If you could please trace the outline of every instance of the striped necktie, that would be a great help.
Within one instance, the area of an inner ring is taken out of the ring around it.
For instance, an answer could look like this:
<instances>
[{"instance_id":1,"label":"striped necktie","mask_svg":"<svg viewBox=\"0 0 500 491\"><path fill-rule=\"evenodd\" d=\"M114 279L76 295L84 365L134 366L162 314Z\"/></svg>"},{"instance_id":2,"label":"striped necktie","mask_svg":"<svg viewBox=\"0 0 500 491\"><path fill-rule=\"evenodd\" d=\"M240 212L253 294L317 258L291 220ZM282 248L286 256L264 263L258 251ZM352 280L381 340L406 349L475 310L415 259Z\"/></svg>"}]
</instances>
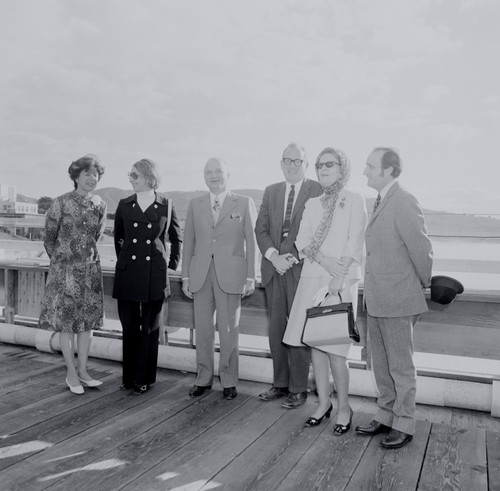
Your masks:
<instances>
[{"instance_id":1,"label":"striped necktie","mask_svg":"<svg viewBox=\"0 0 500 491\"><path fill-rule=\"evenodd\" d=\"M290 224L293 207L295 192L295 188L293 184L290 187L287 203L286 209L285 216L282 229L282 240L285 240L289 233L290 228Z\"/></svg>"},{"instance_id":2,"label":"striped necktie","mask_svg":"<svg viewBox=\"0 0 500 491\"><path fill-rule=\"evenodd\" d=\"M379 193L378 195L375 202L373 210L373 212L374 214L380 204L381 200L381 196Z\"/></svg>"},{"instance_id":3,"label":"striped necktie","mask_svg":"<svg viewBox=\"0 0 500 491\"><path fill-rule=\"evenodd\" d=\"M220 201L218 196L216 196L214 200L213 209L213 213L214 223L216 223L218 219L221 206Z\"/></svg>"}]
</instances>

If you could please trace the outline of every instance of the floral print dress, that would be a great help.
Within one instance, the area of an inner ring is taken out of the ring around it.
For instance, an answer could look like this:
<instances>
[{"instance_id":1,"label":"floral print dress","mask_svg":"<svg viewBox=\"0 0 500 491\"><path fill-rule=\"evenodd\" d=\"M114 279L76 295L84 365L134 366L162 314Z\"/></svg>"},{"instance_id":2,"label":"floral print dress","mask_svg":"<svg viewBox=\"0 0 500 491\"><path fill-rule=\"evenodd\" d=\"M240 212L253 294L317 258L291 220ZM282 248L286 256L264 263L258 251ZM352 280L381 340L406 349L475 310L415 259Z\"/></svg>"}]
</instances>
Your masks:
<instances>
[{"instance_id":1,"label":"floral print dress","mask_svg":"<svg viewBox=\"0 0 500 491\"><path fill-rule=\"evenodd\" d=\"M106 218L106 203L96 194L90 200L74 191L56 198L46 215L44 246L50 259L50 266L41 308L39 328L60 332L76 333L99 328L103 320L103 285L99 254L97 248L97 243L104 233Z\"/></svg>"}]
</instances>

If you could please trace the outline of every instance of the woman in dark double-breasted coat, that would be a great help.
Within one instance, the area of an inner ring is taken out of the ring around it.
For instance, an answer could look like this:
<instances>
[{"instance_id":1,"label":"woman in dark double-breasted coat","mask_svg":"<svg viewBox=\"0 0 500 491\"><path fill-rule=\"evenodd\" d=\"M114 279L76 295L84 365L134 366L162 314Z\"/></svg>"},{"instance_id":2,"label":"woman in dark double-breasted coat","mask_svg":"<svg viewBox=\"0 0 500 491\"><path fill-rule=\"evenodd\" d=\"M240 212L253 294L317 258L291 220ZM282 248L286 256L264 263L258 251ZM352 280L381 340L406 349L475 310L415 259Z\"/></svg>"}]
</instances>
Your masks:
<instances>
[{"instance_id":1,"label":"woman in dark double-breasted coat","mask_svg":"<svg viewBox=\"0 0 500 491\"><path fill-rule=\"evenodd\" d=\"M156 380L159 334L163 303L169 292L168 269L176 270L179 261L181 242L181 232L176 214L171 201L159 196L155 192L159 184L159 172L156 164L147 158L134 163L128 177L135 194L120 201L116 211L114 231L114 238L117 257L113 295L118 301L118 311L123 331L123 368L122 389L132 389L134 394L144 394Z\"/></svg>"}]
</instances>

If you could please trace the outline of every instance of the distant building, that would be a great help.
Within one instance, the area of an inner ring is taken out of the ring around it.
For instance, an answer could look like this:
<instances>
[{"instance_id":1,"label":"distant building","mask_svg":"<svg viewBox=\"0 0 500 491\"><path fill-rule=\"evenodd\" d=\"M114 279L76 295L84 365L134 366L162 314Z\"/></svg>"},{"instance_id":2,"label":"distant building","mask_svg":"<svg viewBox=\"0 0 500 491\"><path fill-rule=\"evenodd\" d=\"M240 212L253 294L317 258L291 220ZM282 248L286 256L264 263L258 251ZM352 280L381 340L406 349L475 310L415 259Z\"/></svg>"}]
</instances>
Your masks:
<instances>
[{"instance_id":1,"label":"distant building","mask_svg":"<svg viewBox=\"0 0 500 491\"><path fill-rule=\"evenodd\" d=\"M8 201L15 202L17 197L17 191L15 187L10 185L2 184L0 184L0 201Z\"/></svg>"},{"instance_id":2,"label":"distant building","mask_svg":"<svg viewBox=\"0 0 500 491\"><path fill-rule=\"evenodd\" d=\"M38 215L38 204L30 202L22 201L17 201L17 191L15 186L0 184L0 214L13 214L34 215Z\"/></svg>"}]
</instances>

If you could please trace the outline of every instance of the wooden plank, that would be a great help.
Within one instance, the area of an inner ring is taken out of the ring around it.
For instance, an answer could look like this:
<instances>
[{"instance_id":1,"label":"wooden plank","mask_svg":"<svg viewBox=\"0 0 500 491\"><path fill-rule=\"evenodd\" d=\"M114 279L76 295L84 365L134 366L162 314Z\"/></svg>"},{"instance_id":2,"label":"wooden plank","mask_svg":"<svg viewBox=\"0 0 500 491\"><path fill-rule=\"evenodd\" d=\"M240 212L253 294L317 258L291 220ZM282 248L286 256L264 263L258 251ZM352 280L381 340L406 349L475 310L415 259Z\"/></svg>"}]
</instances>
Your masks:
<instances>
[{"instance_id":1,"label":"wooden plank","mask_svg":"<svg viewBox=\"0 0 500 491\"><path fill-rule=\"evenodd\" d=\"M435 324L424 322L419 322L414 330L414 349L418 352L432 353L500 360L500 329L494 329L482 327L475 327L459 325L441 324Z\"/></svg>"},{"instance_id":2,"label":"wooden plank","mask_svg":"<svg viewBox=\"0 0 500 491\"><path fill-rule=\"evenodd\" d=\"M103 379L104 384L101 388L92 390L87 390L83 396L76 396L70 393L68 388L59 383L59 389L56 395L51 396L27 405L13 412L0 415L0 427L3 433L13 434L25 430L30 427L41 423L50 418L57 417L65 412L75 409L84 404L88 404L117 390L119 383L119 378L115 376L110 376ZM61 380L59 376L57 380Z\"/></svg>"},{"instance_id":3,"label":"wooden plank","mask_svg":"<svg viewBox=\"0 0 500 491\"><path fill-rule=\"evenodd\" d=\"M16 389L9 392L7 396L2 398L0 402L0 415L13 411L16 411L24 407L34 404L36 405L45 399L51 398L56 395L68 390L65 384L64 379L66 373L64 368L57 369L57 376L53 375L49 376L47 372L44 372L43 383L39 380L29 386L16 387ZM109 375L107 372L99 371L93 369L88 372L95 379L100 379Z\"/></svg>"},{"instance_id":4,"label":"wooden plank","mask_svg":"<svg viewBox=\"0 0 500 491\"><path fill-rule=\"evenodd\" d=\"M418 421L412 442L399 449L387 450L380 446L380 442L384 435L377 435L373 437L369 437L358 435L358 438L367 438L371 440L345 490L356 491L372 489L395 490L411 490L416 489L431 427L430 422Z\"/></svg>"},{"instance_id":5,"label":"wooden plank","mask_svg":"<svg viewBox=\"0 0 500 491\"><path fill-rule=\"evenodd\" d=\"M154 385L154 389L138 397L132 396L126 391L119 391L116 378L111 389L108 385L105 389L88 391L83 396L75 396L68 391L62 396L53 398L54 402L59 398L59 404L53 404L53 411L47 415L48 408L47 404L48 400L44 401L44 418L38 423L26 422L23 430L13 430L11 422L5 415L0 418L7 421L0 423L0 427L9 435L1 441L2 448L34 441L44 441L53 444L61 442L75 436L89 428L109 419L116 417L128 409L146 403L167 385L164 381ZM26 458L29 454L24 454L0 459L0 471ZM83 403L84 398L87 398L88 403ZM69 409L65 411L60 408Z\"/></svg>"},{"instance_id":6,"label":"wooden plank","mask_svg":"<svg viewBox=\"0 0 500 491\"><path fill-rule=\"evenodd\" d=\"M355 427L371 419L367 414L355 413L353 419L352 430L340 437L333 435L333 420L321 434L317 440L304 454L298 463L285 478L276 482L274 487L267 489L286 490L306 490L341 489L345 488L371 440L370 438L362 438L353 431ZM265 487L260 487L256 489L265 489Z\"/></svg>"},{"instance_id":7,"label":"wooden plank","mask_svg":"<svg viewBox=\"0 0 500 491\"><path fill-rule=\"evenodd\" d=\"M118 466L101 473L96 473L86 480L85 485L78 481L78 476L65 479L52 489L65 491L75 485L82 490L110 490L120 489L197 438L209 429L225 420L232 413L239 410L242 405L247 401L248 396L240 396L234 401L225 401L219 391L212 391L207 395L199 399L194 400L186 397L186 392L182 390L184 402L183 410L162 421L158 421L158 425L106 454L100 458L109 461L127 462L127 466ZM138 416L143 419L142 411Z\"/></svg>"},{"instance_id":8,"label":"wooden plank","mask_svg":"<svg viewBox=\"0 0 500 491\"><path fill-rule=\"evenodd\" d=\"M18 307L17 314L22 316L39 318L41 309L41 302L43 298L45 290L45 271L32 271L19 271L18 290Z\"/></svg>"},{"instance_id":9,"label":"wooden plank","mask_svg":"<svg viewBox=\"0 0 500 491\"><path fill-rule=\"evenodd\" d=\"M248 307L241 310L240 325L240 334L247 334L263 336L268 336L268 319L267 312L260 308ZM194 329L194 315L193 304L183 301L175 299L168 300L168 315L167 322L169 326L178 327L182 327Z\"/></svg>"},{"instance_id":10,"label":"wooden plank","mask_svg":"<svg viewBox=\"0 0 500 491\"><path fill-rule=\"evenodd\" d=\"M44 381L49 374L55 374L61 368L54 365L47 365L44 367L37 367L31 368L25 364L24 366L20 367L14 372L12 371L3 375L0 384L0 396L4 396L12 391L30 387ZM62 379L64 382L64 377Z\"/></svg>"},{"instance_id":11,"label":"wooden plank","mask_svg":"<svg viewBox=\"0 0 500 491\"><path fill-rule=\"evenodd\" d=\"M283 410L278 404L266 404L256 398L250 398L236 411L231 412L220 422L212 427L188 444L183 446L174 453L122 489L145 489L149 491L159 489L171 489L188 485L193 489L201 488L273 424L283 414ZM229 406L235 401L227 401ZM210 418L210 413L204 416Z\"/></svg>"},{"instance_id":12,"label":"wooden plank","mask_svg":"<svg viewBox=\"0 0 500 491\"><path fill-rule=\"evenodd\" d=\"M487 462L488 470L488 490L491 491L500 489L500 433L487 431L486 436Z\"/></svg>"},{"instance_id":13,"label":"wooden plank","mask_svg":"<svg viewBox=\"0 0 500 491\"><path fill-rule=\"evenodd\" d=\"M12 324L14 323L14 317L17 312L18 279L18 271L10 269L5 269L5 305L4 312L5 322Z\"/></svg>"},{"instance_id":14,"label":"wooden plank","mask_svg":"<svg viewBox=\"0 0 500 491\"><path fill-rule=\"evenodd\" d=\"M288 411L257 440L201 489L215 489L217 484L222 484L225 489L277 490L298 489L304 490L314 489L313 484L315 480L325 486L317 489L329 489L325 480L320 479L324 471L323 467L331 469L337 455L353 443L352 432L339 439L333 435L333 422L328 421L315 428L306 428L303 423L315 408L311 407L308 411ZM366 443L360 440L356 443Z\"/></svg>"},{"instance_id":15,"label":"wooden plank","mask_svg":"<svg viewBox=\"0 0 500 491\"><path fill-rule=\"evenodd\" d=\"M2 472L3 482L10 482L10 489L22 489L37 490L52 486L50 489L81 489L83 479L81 470L92 463L108 459L107 454L111 453L118 447L123 445L131 452L142 452L141 448L129 442L139 435L155 427L159 424L180 413L187 407L196 403L186 397L183 385L189 377L177 377L175 382L169 381L169 386L149 400L147 404L140 404L140 397L129 396L138 403L126 410L117 417L100 423L87 429L81 433L27 458ZM83 471L86 480L93 481L93 476L88 472ZM170 436L172 425L161 435ZM94 489L105 489L98 484Z\"/></svg>"},{"instance_id":16,"label":"wooden plank","mask_svg":"<svg viewBox=\"0 0 500 491\"><path fill-rule=\"evenodd\" d=\"M276 489L278 485L288 474L306 450L315 445L319 435L323 434L328 426L324 424L314 428L305 428L304 423L307 418L315 409L308 403L306 407L291 411L282 411L281 417L257 439L228 465L213 477L202 489L215 489L221 486L225 489L263 489L267 490Z\"/></svg>"},{"instance_id":17,"label":"wooden plank","mask_svg":"<svg viewBox=\"0 0 500 491\"><path fill-rule=\"evenodd\" d=\"M462 489L466 491L470 490L479 491L487 489L486 444L485 430L479 429L459 429L439 424L433 424L418 490Z\"/></svg>"}]
</instances>

